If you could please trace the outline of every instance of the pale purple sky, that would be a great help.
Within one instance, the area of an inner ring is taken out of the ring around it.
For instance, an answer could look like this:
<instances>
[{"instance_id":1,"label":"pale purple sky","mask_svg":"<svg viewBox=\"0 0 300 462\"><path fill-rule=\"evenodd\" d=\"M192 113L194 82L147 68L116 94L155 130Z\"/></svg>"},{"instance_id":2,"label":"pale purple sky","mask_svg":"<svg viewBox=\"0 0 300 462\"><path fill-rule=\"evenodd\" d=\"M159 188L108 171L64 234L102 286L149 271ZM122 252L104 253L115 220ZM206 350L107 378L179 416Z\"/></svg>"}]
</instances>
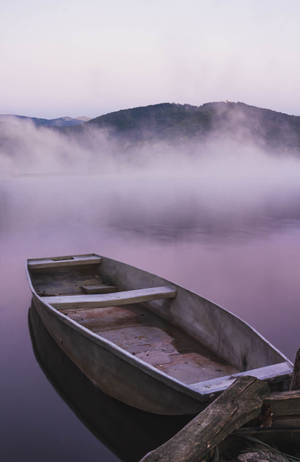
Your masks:
<instances>
[{"instance_id":1,"label":"pale purple sky","mask_svg":"<svg viewBox=\"0 0 300 462\"><path fill-rule=\"evenodd\" d=\"M87 115L91 117L122 108L165 102L188 103L198 105L211 101L227 100L240 101L289 113L300 114L299 88L300 76L299 46L300 42L300 0L153 0L9 0L2 0L0 19L0 113L12 113L46 117Z\"/></svg>"}]
</instances>

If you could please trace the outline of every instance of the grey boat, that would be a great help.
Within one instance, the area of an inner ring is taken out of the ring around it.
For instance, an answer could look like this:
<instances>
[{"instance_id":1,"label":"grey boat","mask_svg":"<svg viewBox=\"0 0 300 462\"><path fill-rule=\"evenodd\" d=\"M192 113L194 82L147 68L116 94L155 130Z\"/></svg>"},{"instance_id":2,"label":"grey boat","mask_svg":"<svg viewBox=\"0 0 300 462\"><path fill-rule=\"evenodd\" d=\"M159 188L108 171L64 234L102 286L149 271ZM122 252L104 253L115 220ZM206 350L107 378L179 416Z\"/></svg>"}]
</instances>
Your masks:
<instances>
[{"instance_id":1,"label":"grey boat","mask_svg":"<svg viewBox=\"0 0 300 462\"><path fill-rule=\"evenodd\" d=\"M292 370L292 364L287 358L250 326L235 315L198 295L162 278L126 264L94 254L36 258L27 260L27 273L33 296L33 302L43 324L59 346L86 376L105 393L129 405L151 413L166 415L195 414L203 409L234 381L237 376L251 375L269 382L272 390L282 391L287 388Z\"/></svg>"}]
</instances>

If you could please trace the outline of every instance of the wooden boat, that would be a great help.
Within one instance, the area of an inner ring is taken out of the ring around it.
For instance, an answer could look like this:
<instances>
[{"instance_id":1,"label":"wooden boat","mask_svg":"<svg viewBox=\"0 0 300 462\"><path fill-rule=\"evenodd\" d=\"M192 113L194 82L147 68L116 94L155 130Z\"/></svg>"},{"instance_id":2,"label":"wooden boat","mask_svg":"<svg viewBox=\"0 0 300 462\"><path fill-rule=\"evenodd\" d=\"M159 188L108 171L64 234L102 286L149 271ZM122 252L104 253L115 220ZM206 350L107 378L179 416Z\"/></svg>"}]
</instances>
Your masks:
<instances>
[{"instance_id":1,"label":"wooden boat","mask_svg":"<svg viewBox=\"0 0 300 462\"><path fill-rule=\"evenodd\" d=\"M269 382L273 391L280 391L286 389L292 369L290 361L251 327L233 314L192 292L157 276L120 262L93 254L31 259L27 260L27 272L33 296L33 302L43 323L56 342L87 377L105 393L127 404L148 412L167 415L195 414L200 411L240 375L252 375Z\"/></svg>"}]
</instances>

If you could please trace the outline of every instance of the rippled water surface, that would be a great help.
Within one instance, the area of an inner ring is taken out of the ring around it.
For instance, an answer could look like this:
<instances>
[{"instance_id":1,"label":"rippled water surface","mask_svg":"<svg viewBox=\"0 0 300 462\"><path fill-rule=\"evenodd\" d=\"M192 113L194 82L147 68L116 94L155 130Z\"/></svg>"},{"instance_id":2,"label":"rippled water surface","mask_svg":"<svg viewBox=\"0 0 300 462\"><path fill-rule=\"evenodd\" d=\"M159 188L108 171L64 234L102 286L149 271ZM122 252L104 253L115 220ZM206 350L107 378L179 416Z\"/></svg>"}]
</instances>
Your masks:
<instances>
[{"instance_id":1,"label":"rippled water surface","mask_svg":"<svg viewBox=\"0 0 300 462\"><path fill-rule=\"evenodd\" d=\"M0 191L1 297L0 301L1 317L0 382L1 418L1 459L8 461L108 461L126 460L126 456L116 455L95 437L78 418L49 382L34 356L28 328L28 311L31 299L24 269L25 258L55 255L94 252L120 260L157 274L193 290L227 308L251 324L292 359L299 345L300 307L300 228L297 215L288 215L284 206L282 214L269 214L267 208L261 209L259 216L235 212L236 203L221 212L208 210L196 201L193 195L182 191L179 183L169 182L164 190L154 182L133 181L95 177L4 179ZM99 419L108 418L99 414Z\"/></svg>"}]
</instances>

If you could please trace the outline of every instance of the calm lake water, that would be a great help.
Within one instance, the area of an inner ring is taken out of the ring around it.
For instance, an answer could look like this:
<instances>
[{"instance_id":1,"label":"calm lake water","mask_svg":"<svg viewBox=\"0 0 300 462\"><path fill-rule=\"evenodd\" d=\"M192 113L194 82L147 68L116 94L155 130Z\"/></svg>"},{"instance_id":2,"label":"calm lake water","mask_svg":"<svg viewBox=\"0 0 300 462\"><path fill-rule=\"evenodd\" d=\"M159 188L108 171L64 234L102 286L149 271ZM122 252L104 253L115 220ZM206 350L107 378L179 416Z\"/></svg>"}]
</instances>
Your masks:
<instances>
[{"instance_id":1,"label":"calm lake water","mask_svg":"<svg viewBox=\"0 0 300 462\"><path fill-rule=\"evenodd\" d=\"M126 460L128 455L120 453L114 455L112 442L107 439L120 439L119 412L113 403L105 402L105 412L99 408L98 418L110 449L85 426L57 392L40 367L33 351L28 324L28 311L31 299L24 268L26 258L43 256L93 252L121 260L171 280L208 298L232 311L251 324L292 360L300 343L299 331L300 323L300 226L297 216L284 212L270 215L263 207L259 215L248 214L244 206L242 214L222 205L222 213L201 208L192 194L186 196L171 183L163 190L153 181L146 185L147 194L143 194L142 181L115 181L94 177L46 178L20 178L3 180L0 187L1 287L0 309L1 313L0 387L1 413L1 460L8 461L108 461ZM133 430L135 418L138 426L141 415L130 415ZM126 412L121 409L121 420L126 421ZM64 364L64 360L57 357L57 364ZM151 421L147 429L151 434ZM128 444L133 444L129 437Z\"/></svg>"}]
</instances>

